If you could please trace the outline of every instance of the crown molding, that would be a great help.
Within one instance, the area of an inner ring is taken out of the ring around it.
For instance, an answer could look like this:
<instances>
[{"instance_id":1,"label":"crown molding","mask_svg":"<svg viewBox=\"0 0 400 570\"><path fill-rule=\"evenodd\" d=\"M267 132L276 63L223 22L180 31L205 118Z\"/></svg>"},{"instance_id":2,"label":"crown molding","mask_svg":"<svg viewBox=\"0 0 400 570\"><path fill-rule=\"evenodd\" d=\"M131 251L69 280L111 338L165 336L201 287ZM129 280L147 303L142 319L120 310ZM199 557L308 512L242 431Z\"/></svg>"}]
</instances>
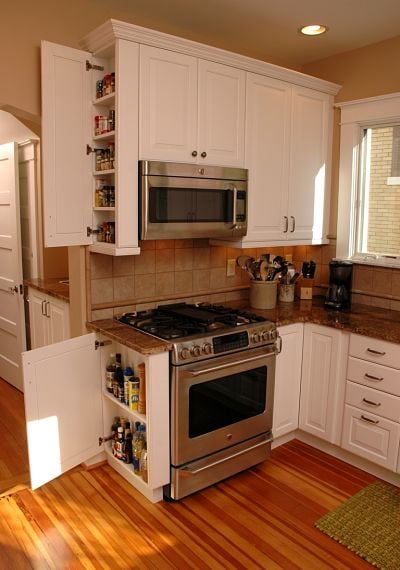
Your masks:
<instances>
[{"instance_id":1,"label":"crown molding","mask_svg":"<svg viewBox=\"0 0 400 570\"><path fill-rule=\"evenodd\" d=\"M329 94L333 96L337 94L341 87L340 85L266 62L207 45L132 24L113 19L110 19L87 35L80 42L81 47L97 56L105 54L114 44L117 39L125 40L173 51L238 68L249 72L271 77L300 86L309 88Z\"/></svg>"}]
</instances>

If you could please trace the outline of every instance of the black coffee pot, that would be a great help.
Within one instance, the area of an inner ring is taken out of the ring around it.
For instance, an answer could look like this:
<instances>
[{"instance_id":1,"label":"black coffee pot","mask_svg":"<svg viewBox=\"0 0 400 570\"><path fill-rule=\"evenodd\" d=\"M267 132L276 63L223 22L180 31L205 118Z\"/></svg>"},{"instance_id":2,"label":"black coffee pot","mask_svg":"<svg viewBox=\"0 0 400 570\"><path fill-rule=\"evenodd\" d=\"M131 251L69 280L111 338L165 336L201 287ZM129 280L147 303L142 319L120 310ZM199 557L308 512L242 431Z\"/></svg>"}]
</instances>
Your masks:
<instances>
[{"instance_id":1,"label":"black coffee pot","mask_svg":"<svg viewBox=\"0 0 400 570\"><path fill-rule=\"evenodd\" d=\"M325 306L328 308L332 308L338 310L348 310L351 306L351 298L352 278L353 264L348 261L333 260L329 264L330 280L325 301Z\"/></svg>"}]
</instances>

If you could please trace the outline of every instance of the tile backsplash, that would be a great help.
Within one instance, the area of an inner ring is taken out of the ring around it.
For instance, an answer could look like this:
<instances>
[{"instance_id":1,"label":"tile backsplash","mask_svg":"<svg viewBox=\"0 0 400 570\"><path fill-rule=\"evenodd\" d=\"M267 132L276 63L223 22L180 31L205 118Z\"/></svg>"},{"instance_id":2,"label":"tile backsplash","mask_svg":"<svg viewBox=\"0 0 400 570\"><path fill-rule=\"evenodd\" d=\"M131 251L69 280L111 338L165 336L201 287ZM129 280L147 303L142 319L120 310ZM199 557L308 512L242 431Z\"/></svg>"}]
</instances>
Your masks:
<instances>
[{"instance_id":1,"label":"tile backsplash","mask_svg":"<svg viewBox=\"0 0 400 570\"><path fill-rule=\"evenodd\" d=\"M162 302L183 300L189 302L207 301L212 302L226 302L248 298L249 276L236 265L235 276L227 277L226 272L228 259L235 259L243 253L256 257L262 253L268 252L275 255L291 256L296 269L300 269L303 261L313 259L317 264L315 280L316 286L326 287L329 275L328 264L334 254L334 246L294 246L241 249L210 245L207 239L196 240L161 240L140 242L141 254L137 256L129 256L115 257L92 253L88 254L87 270L88 280L89 319L109 318L118 313L125 311L152 307Z\"/></svg>"}]
</instances>

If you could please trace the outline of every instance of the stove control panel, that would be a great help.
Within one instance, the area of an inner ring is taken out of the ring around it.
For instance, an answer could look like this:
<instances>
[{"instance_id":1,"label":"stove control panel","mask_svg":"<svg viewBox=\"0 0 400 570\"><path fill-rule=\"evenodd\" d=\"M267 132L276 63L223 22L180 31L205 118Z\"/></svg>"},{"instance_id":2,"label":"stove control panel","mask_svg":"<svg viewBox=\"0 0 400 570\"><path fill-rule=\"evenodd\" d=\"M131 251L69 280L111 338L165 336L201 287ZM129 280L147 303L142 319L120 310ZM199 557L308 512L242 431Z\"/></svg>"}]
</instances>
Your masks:
<instances>
[{"instance_id":1,"label":"stove control panel","mask_svg":"<svg viewBox=\"0 0 400 570\"><path fill-rule=\"evenodd\" d=\"M193 339L192 341L180 342L175 346L174 357L175 364L182 364L201 360L226 353L231 353L241 351L252 348L274 344L277 337L277 331L275 326L267 323L260 323L260 324L241 331L223 334L208 338Z\"/></svg>"}]
</instances>

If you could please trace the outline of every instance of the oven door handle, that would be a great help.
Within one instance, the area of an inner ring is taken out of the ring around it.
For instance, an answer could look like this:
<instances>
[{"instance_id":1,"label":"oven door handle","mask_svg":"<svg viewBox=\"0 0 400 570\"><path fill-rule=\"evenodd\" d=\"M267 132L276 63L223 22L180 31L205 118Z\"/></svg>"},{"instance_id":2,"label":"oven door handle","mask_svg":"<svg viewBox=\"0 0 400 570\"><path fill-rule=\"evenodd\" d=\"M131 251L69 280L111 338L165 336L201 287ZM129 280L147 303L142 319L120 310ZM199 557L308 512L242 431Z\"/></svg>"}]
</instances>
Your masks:
<instances>
[{"instance_id":1,"label":"oven door handle","mask_svg":"<svg viewBox=\"0 0 400 570\"><path fill-rule=\"evenodd\" d=\"M187 467L182 468L182 471L187 475L195 475L203 471L207 470L237 457L254 450L260 447L268 444L273 441L273 437L271 435L269 438L250 447L251 448L246 448L233 454L206 465L197 469L191 469Z\"/></svg>"},{"instance_id":2,"label":"oven door handle","mask_svg":"<svg viewBox=\"0 0 400 570\"><path fill-rule=\"evenodd\" d=\"M235 366L249 363L264 359L269 356L273 356L275 353L273 352L269 354L263 354L255 356L248 358L241 358L237 361L232 363L232 362L211 367L206 369L202 369L197 371L186 370L185 372L191 376L195 377L206 374L221 370L228 368L231 368Z\"/></svg>"}]
</instances>

